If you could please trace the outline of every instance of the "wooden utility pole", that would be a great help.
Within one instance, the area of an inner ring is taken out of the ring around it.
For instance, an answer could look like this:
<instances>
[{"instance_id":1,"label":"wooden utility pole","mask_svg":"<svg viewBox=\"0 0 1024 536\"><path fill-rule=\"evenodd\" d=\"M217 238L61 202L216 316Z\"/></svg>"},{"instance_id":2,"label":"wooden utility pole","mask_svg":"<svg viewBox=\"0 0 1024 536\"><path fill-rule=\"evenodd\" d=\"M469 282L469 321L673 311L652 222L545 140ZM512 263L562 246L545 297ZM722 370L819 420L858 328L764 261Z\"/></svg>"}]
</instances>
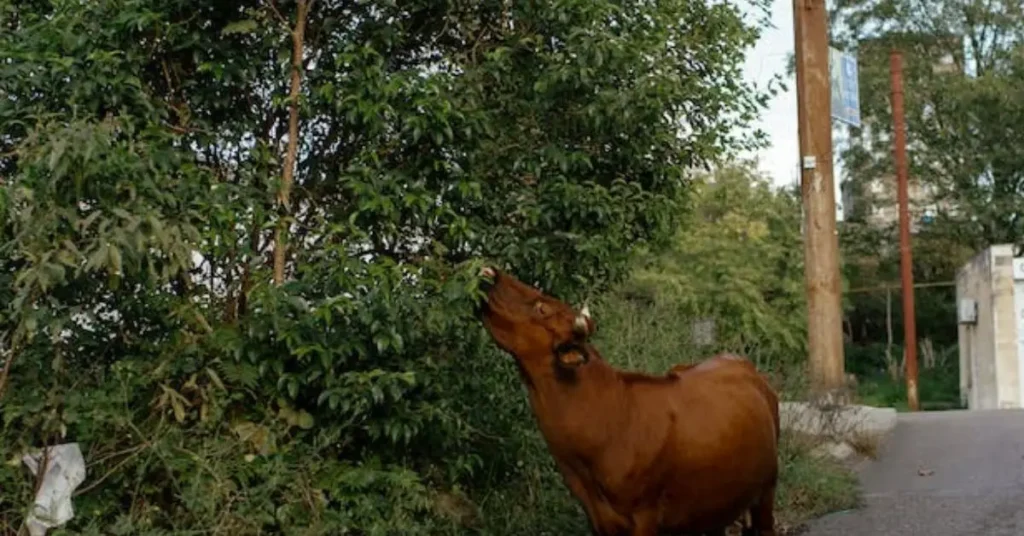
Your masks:
<instances>
[{"instance_id":1,"label":"wooden utility pole","mask_svg":"<svg viewBox=\"0 0 1024 536\"><path fill-rule=\"evenodd\" d=\"M802 196L804 207L805 274L808 309L809 372L812 390L816 397L833 399L845 395L845 385L838 242L836 223L832 157L831 100L829 70L828 20L825 0L794 0L795 57Z\"/></svg>"},{"instance_id":2,"label":"wooden utility pole","mask_svg":"<svg viewBox=\"0 0 1024 536\"><path fill-rule=\"evenodd\" d=\"M898 185L897 192L899 211L901 273L903 307L904 341L908 406L911 411L919 411L919 404L917 378L918 374L917 358L916 325L909 210L908 171L903 95L902 64L902 56L899 51L893 49L890 53L890 69L892 92L892 109L894 125L894 156Z\"/></svg>"}]
</instances>

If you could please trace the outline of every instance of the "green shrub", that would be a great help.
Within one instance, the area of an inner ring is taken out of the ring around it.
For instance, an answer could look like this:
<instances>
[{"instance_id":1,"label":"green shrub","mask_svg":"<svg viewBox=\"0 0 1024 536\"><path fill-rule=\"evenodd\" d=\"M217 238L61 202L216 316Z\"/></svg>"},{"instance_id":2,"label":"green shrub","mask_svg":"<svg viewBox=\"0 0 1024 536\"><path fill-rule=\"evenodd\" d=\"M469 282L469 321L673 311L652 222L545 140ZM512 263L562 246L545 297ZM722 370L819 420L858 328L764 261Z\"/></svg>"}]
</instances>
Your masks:
<instances>
[{"instance_id":1,"label":"green shrub","mask_svg":"<svg viewBox=\"0 0 1024 536\"><path fill-rule=\"evenodd\" d=\"M620 365L661 373L676 364L690 362L722 351L745 355L788 391L786 396L797 396L802 389L806 347L806 320L802 265L799 200L794 192L774 190L749 161L722 167L694 182L690 206L680 228L664 250L640 256L630 278L602 297L597 336L600 347Z\"/></svg>"},{"instance_id":2,"label":"green shrub","mask_svg":"<svg viewBox=\"0 0 1024 536\"><path fill-rule=\"evenodd\" d=\"M925 366L919 355L918 386L919 402L922 410L941 410L958 409L962 407L959 380L959 362L956 358L956 345L942 349L936 352L937 357L932 367ZM906 381L902 371L896 379L887 373L874 372L859 376L858 384L858 396L863 404L884 407L893 407L900 411L908 411L907 400ZM902 347L894 345L893 354L902 357Z\"/></svg>"},{"instance_id":3,"label":"green shrub","mask_svg":"<svg viewBox=\"0 0 1024 536\"><path fill-rule=\"evenodd\" d=\"M434 534L470 521L463 498L479 503L493 533L531 533L563 527L560 503L510 520L499 515L519 490L555 490L550 463L536 437L513 367L487 340L473 315L479 259L487 258L571 301L601 293L627 273L635 248L663 242L677 227L691 171L752 144L729 133L753 120L764 96L739 77L744 51L759 35L735 7L692 0L656 4L573 0L555 3L461 2L313 2L299 67L291 67L299 2L165 0L84 2L0 2L0 349L0 365L11 375L0 388L0 453L13 463L0 465L0 534L16 534L35 485L16 460L26 449L74 440L84 447L89 476L76 500L76 517L60 534ZM294 151L286 150L291 118L298 122ZM302 74L297 100L289 97L293 71Z\"/></svg>"}]
</instances>

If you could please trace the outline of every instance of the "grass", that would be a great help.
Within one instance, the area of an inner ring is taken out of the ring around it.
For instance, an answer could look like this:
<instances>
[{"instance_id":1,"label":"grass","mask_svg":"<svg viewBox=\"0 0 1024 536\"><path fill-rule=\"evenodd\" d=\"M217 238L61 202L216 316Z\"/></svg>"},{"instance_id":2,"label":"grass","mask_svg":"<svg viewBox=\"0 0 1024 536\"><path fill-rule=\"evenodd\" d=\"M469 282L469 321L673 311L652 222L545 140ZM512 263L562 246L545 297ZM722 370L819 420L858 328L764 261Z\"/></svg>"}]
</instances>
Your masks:
<instances>
[{"instance_id":1,"label":"grass","mask_svg":"<svg viewBox=\"0 0 1024 536\"><path fill-rule=\"evenodd\" d=\"M780 461L781 467L780 482L776 498L776 524L782 535L797 532L805 522L829 513L855 508L860 505L859 484L854 474L846 464L828 457L814 456L813 451L820 444L819 440L784 433L780 443Z\"/></svg>"},{"instance_id":2,"label":"grass","mask_svg":"<svg viewBox=\"0 0 1024 536\"><path fill-rule=\"evenodd\" d=\"M589 524L581 508L564 484L551 463L526 471L525 478L510 482L508 487L497 490L478 500L480 515L480 524L469 532L464 529L453 534L471 533L492 536L510 536L530 534L540 536L590 536Z\"/></svg>"},{"instance_id":3,"label":"grass","mask_svg":"<svg viewBox=\"0 0 1024 536\"><path fill-rule=\"evenodd\" d=\"M849 344L845 348L847 371L856 375L858 380L857 395L860 402L867 405L879 407L891 407L901 412L908 411L905 377L894 379L888 372L892 365L886 361L887 346L881 342L855 345ZM918 391L922 410L932 411L962 409L959 386L959 361L956 343L936 347L929 352L924 351L932 347L931 343L922 345L919 354ZM902 347L896 345L888 349L890 355L900 356L904 353ZM932 355L931 363L926 357L928 353Z\"/></svg>"},{"instance_id":4,"label":"grass","mask_svg":"<svg viewBox=\"0 0 1024 536\"><path fill-rule=\"evenodd\" d=\"M861 432L853 434L845 440L853 449L856 453L862 457L874 460L878 458L880 446L880 440L879 436L873 434Z\"/></svg>"},{"instance_id":5,"label":"grass","mask_svg":"<svg viewBox=\"0 0 1024 536\"><path fill-rule=\"evenodd\" d=\"M963 407L960 400L958 371L949 367L937 368L921 369L918 376L918 387L921 409L928 411L959 409ZM859 378L857 393L862 404L880 407L892 407L901 412L908 411L906 384L904 379L894 380L888 375L879 373L870 376Z\"/></svg>"}]
</instances>

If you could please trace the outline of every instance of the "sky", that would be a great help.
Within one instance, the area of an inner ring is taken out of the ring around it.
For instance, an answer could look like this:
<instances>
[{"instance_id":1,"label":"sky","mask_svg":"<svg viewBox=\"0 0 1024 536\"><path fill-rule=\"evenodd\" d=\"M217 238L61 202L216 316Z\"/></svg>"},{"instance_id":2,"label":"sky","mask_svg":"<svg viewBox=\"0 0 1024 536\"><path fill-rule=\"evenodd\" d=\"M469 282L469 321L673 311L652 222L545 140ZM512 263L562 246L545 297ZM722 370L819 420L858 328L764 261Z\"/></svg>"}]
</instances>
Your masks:
<instances>
[{"instance_id":1,"label":"sky","mask_svg":"<svg viewBox=\"0 0 1024 536\"><path fill-rule=\"evenodd\" d=\"M770 146L755 153L761 169L778 187L799 183L797 119L797 103L794 77L784 78L787 91L779 93L772 99L756 125L769 136ZM774 0L771 10L771 27L764 29L761 38L748 53L743 69L745 79L764 88L774 75L785 75L787 58L794 50L793 21L793 0ZM834 173L837 204L840 198L838 186L842 168L834 161ZM837 218L842 218L841 207L837 207Z\"/></svg>"}]
</instances>

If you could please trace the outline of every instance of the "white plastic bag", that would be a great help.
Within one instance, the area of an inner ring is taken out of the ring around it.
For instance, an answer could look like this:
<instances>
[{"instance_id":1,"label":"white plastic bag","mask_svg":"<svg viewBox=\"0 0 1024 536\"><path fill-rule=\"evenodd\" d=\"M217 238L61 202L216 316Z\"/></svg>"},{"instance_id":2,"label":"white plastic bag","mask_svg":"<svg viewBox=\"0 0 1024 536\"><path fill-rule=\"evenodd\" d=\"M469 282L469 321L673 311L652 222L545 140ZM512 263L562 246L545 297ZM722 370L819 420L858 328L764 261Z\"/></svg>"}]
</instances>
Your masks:
<instances>
[{"instance_id":1,"label":"white plastic bag","mask_svg":"<svg viewBox=\"0 0 1024 536\"><path fill-rule=\"evenodd\" d=\"M62 525L74 517L74 513L71 501L73 492L86 478L86 467L82 453L77 442L49 447L42 481L31 511L25 522L31 536L45 536L49 529ZM34 475L38 475L44 456L40 450L23 456L22 461Z\"/></svg>"}]
</instances>

